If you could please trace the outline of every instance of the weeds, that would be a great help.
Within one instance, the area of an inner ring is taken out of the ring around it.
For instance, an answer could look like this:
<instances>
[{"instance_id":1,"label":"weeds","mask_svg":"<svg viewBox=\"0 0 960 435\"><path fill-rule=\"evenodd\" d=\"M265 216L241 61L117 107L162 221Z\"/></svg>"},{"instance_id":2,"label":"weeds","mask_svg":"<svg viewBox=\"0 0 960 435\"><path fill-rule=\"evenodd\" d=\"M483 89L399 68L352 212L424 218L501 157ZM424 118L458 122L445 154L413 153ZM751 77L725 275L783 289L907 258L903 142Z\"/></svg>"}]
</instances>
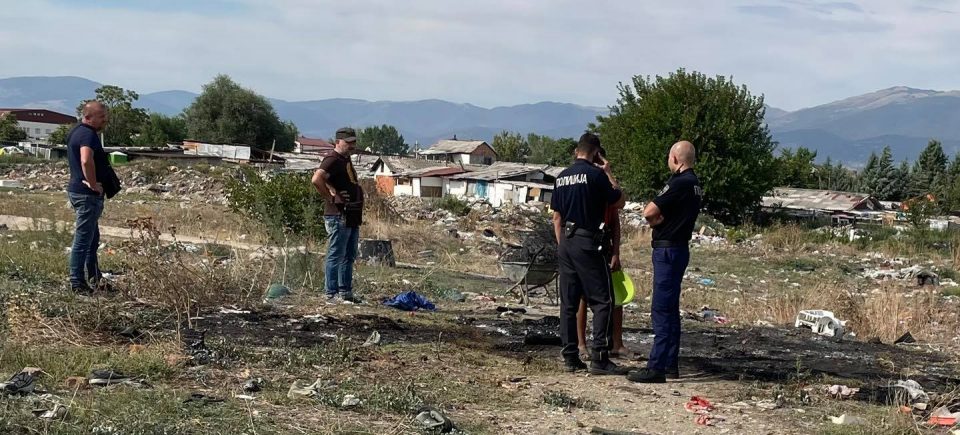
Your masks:
<instances>
[{"instance_id":1,"label":"weeds","mask_svg":"<svg viewBox=\"0 0 960 435\"><path fill-rule=\"evenodd\" d=\"M471 210L471 208L467 202L453 195L448 195L434 202L434 206L438 209L446 210L457 216L466 216Z\"/></svg>"},{"instance_id":2,"label":"weeds","mask_svg":"<svg viewBox=\"0 0 960 435\"><path fill-rule=\"evenodd\" d=\"M598 403L590 400L574 397L563 391L551 391L544 392L542 399L545 404L563 409L569 412L574 408L578 408L590 411L594 411L599 410L600 407Z\"/></svg>"}]
</instances>

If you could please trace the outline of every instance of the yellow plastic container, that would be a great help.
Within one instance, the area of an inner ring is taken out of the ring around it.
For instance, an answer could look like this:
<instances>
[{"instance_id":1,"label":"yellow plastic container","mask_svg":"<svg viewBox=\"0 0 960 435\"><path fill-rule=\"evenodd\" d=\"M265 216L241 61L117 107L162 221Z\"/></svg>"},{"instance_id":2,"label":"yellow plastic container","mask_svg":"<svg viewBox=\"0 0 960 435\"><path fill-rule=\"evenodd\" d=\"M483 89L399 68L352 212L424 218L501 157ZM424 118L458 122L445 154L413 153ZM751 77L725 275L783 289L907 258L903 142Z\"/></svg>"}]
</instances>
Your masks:
<instances>
[{"instance_id":1,"label":"yellow plastic container","mask_svg":"<svg viewBox=\"0 0 960 435\"><path fill-rule=\"evenodd\" d=\"M614 301L617 306L621 306L631 302L633 300L635 293L635 289L630 277L621 270L612 273L612 277L614 293Z\"/></svg>"}]
</instances>

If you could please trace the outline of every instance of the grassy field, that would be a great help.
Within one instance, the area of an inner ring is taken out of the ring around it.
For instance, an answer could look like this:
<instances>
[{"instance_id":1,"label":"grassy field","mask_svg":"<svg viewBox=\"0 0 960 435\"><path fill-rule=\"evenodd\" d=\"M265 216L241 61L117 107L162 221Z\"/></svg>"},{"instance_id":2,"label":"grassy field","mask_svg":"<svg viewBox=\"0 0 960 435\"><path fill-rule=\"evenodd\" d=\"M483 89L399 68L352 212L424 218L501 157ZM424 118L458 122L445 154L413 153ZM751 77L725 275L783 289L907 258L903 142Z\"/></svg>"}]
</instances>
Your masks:
<instances>
[{"instance_id":1,"label":"grassy field","mask_svg":"<svg viewBox=\"0 0 960 435\"><path fill-rule=\"evenodd\" d=\"M952 279L957 258L955 234L906 233L900 237L878 232L873 240L843 241L797 226L730 229L727 243L696 245L684 284L682 309L695 315L708 305L730 321L722 324L686 319L681 380L663 385L634 385L624 379L562 374L558 347L528 341L532 330L556 328L546 321L558 310L545 295L537 295L525 314L502 314L498 307L516 305L510 282L479 276L499 274L494 248L441 232L432 222L405 222L376 218L363 228L364 237L391 239L400 262L418 264L418 268L358 266L355 292L367 302L357 305L327 305L322 299L322 257L317 246L287 256L216 247L198 250L160 242L151 230L177 226L179 234L217 234L263 241L256 226L222 207L160 198L121 198L108 204L104 224L125 227L133 217L151 217L126 240L110 239L100 253L103 269L114 272L118 293L88 298L68 294L65 283L69 231L0 231L0 379L29 366L43 369L39 383L49 395L0 396L0 433L128 434L421 433L415 417L424 405L443 411L463 433L587 433L594 427L639 433L882 434L943 433L925 425L922 411L911 417L875 393L840 401L824 393L825 386L842 384L868 392L897 379L915 379L931 394L930 407L960 403L960 328L957 286L918 286L909 279L873 280L865 272L918 265ZM625 341L639 355L649 351L650 235L637 230L626 235L623 263L640 290L634 304L626 307ZM68 221L72 217L61 194L52 192L3 193L3 214ZM832 309L854 335L839 342L791 328L799 309ZM75 379L103 367L146 378L151 389L122 385L96 390ZM437 304L437 312L404 312L380 305L380 300L413 289ZM716 405L717 427L697 426L682 405L693 395L709 398ZM185 344L189 329L204 331L209 360L200 360ZM50 421L38 419L30 411L51 407L54 402L70 407L66 416ZM278 300L264 301L264 290L272 283L285 283L293 294ZM843 414L858 416L866 422L856 426L834 426L827 417ZM289 394L291 386L317 385L310 398ZM919 343L893 346L892 341L908 330ZM244 392L244 382L261 378L262 391ZM195 392L223 402L186 401ZM143 333L134 340L120 333L131 327ZM375 330L382 337L378 344L363 346ZM358 404L344 403L348 395L360 399ZM510 228L495 227L496 234L509 234Z\"/></svg>"}]
</instances>

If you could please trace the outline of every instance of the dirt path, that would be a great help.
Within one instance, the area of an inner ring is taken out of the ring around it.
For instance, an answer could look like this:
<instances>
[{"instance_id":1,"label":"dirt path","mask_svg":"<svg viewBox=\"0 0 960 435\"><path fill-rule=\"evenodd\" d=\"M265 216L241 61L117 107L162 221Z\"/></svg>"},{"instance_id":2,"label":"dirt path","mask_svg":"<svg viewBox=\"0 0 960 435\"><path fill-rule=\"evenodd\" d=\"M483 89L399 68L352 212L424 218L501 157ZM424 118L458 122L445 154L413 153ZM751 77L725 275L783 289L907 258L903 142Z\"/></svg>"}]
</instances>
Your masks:
<instances>
[{"instance_id":1,"label":"dirt path","mask_svg":"<svg viewBox=\"0 0 960 435\"><path fill-rule=\"evenodd\" d=\"M60 231L72 231L73 222L55 221L44 218L35 218L7 215L0 215L0 225L5 225L11 230L20 231L37 230L35 229L45 230L54 229ZM265 248L261 245L234 241L182 235L175 235L168 233L162 233L159 237L161 241L170 242L178 242L192 244L214 244L228 246L237 249L254 251ZM135 237L130 229L110 226L100 226L101 236L129 239Z\"/></svg>"}]
</instances>

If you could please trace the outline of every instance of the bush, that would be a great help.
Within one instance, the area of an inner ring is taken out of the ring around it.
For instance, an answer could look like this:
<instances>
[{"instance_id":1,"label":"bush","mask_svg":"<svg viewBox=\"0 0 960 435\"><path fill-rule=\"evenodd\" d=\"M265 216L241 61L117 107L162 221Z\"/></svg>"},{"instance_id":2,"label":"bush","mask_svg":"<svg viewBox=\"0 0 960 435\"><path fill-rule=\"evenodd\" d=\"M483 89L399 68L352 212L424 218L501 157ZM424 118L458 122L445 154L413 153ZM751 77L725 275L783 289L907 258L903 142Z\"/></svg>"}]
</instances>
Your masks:
<instances>
[{"instance_id":1,"label":"bush","mask_svg":"<svg viewBox=\"0 0 960 435\"><path fill-rule=\"evenodd\" d=\"M436 208L448 211L457 216L465 216L470 213L471 208L467 202L451 195L447 195L436 202Z\"/></svg>"},{"instance_id":2,"label":"bush","mask_svg":"<svg viewBox=\"0 0 960 435\"><path fill-rule=\"evenodd\" d=\"M231 209L265 225L269 238L278 243L292 237L315 241L323 240L326 236L322 217L324 203L312 184L308 174L285 173L276 174L264 179L251 168L243 168L239 178L228 181L225 188Z\"/></svg>"}]
</instances>

